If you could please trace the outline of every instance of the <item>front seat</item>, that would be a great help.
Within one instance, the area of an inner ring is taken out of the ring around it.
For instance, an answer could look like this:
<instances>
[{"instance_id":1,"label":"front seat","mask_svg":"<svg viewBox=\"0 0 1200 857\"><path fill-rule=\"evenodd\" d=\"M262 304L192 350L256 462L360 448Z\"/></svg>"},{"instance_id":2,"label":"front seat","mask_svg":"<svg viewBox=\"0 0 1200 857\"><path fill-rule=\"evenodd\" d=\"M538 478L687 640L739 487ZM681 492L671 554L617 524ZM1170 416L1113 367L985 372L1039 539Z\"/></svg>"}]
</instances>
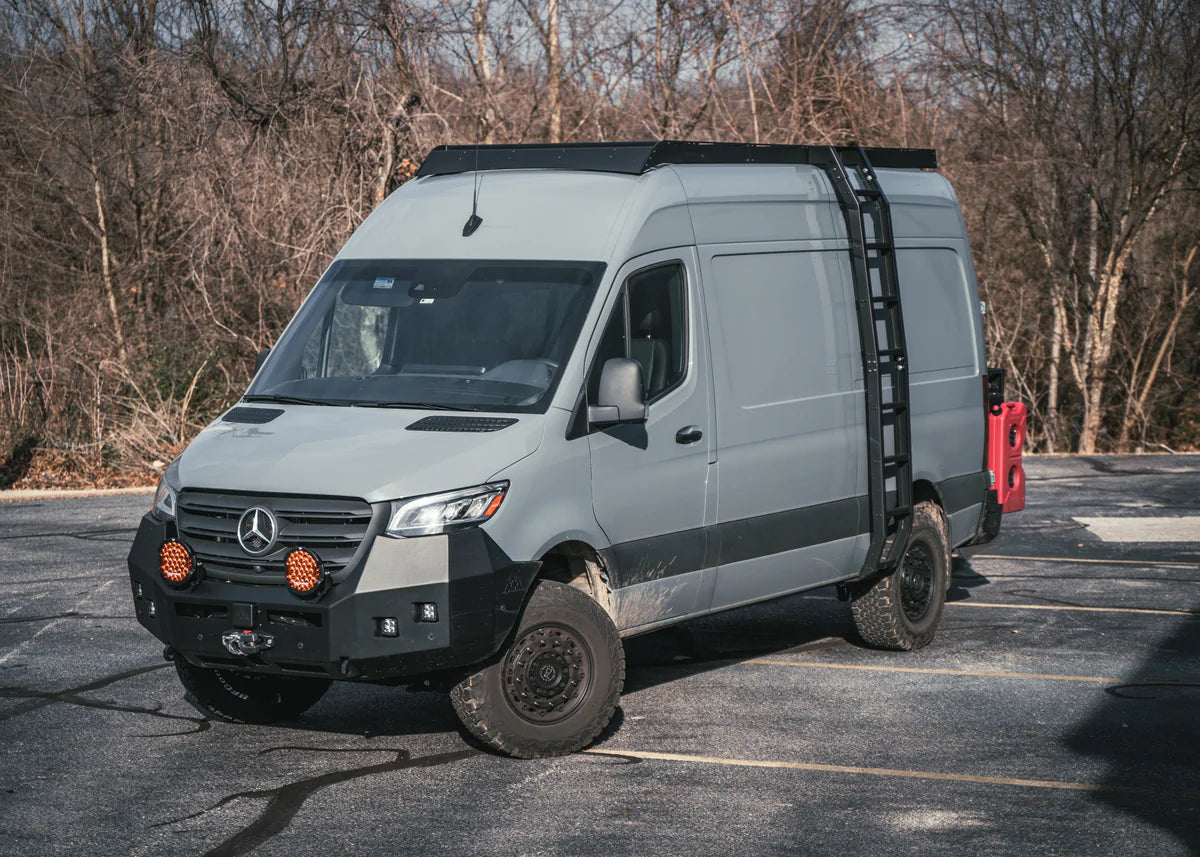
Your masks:
<instances>
[{"instance_id":1,"label":"front seat","mask_svg":"<svg viewBox=\"0 0 1200 857\"><path fill-rule=\"evenodd\" d=\"M648 401L664 389L668 375L668 350L665 341L658 337L661 316L658 310L654 309L646 313L635 329L631 343L631 358L641 364L645 388L645 396Z\"/></svg>"}]
</instances>

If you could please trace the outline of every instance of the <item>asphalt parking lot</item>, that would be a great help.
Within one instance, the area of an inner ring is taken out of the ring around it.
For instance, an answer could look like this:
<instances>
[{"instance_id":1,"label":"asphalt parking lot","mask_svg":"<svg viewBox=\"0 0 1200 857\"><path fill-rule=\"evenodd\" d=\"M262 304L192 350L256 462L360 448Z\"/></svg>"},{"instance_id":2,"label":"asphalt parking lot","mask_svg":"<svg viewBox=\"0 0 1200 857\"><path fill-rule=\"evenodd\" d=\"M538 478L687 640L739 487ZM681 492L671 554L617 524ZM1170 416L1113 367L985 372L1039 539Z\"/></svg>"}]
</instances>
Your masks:
<instances>
[{"instance_id":1,"label":"asphalt parking lot","mask_svg":"<svg viewBox=\"0 0 1200 857\"><path fill-rule=\"evenodd\" d=\"M0 504L0 854L178 855L417 854L426 855L1025 854L1186 855L1200 853L1200 456L1029 460L1029 508L1006 519L1002 538L956 560L950 598L935 643L916 654L881 653L858 643L847 608L828 588L627 641L629 677L618 718L590 752L556 760L514 761L480 753L464 742L444 696L340 683L300 721L279 727L249 727L205 720L187 701L157 642L134 621L124 563L132 533L149 499L137 496Z\"/></svg>"}]
</instances>

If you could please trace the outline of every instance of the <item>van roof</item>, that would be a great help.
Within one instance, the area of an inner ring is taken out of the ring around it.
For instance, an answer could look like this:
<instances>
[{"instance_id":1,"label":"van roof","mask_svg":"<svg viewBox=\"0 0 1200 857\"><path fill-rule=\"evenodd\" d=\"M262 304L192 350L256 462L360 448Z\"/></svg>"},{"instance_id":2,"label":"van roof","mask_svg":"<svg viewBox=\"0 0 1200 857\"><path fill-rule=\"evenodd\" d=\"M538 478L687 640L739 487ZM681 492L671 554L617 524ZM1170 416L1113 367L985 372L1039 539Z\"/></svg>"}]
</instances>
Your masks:
<instances>
[{"instance_id":1,"label":"van roof","mask_svg":"<svg viewBox=\"0 0 1200 857\"><path fill-rule=\"evenodd\" d=\"M542 259L615 262L653 250L698 244L845 238L845 225L831 184L820 167L807 164L830 152L828 147L669 143L479 147L479 171L475 171L475 147L438 147L415 178L396 191L367 218L339 253L339 258L421 258ZM963 235L956 197L945 178L923 167L934 162L932 150L866 150L893 205L896 237ZM477 193L482 226L467 237L462 234Z\"/></svg>"}]
</instances>

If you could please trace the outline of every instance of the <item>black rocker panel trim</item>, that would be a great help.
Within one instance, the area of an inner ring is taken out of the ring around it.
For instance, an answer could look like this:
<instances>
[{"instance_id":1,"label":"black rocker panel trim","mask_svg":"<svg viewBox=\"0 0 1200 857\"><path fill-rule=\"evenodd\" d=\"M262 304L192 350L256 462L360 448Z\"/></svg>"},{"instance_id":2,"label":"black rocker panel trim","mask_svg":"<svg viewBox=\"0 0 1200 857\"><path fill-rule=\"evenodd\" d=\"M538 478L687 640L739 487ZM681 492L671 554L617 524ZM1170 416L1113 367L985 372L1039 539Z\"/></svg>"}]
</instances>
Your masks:
<instances>
[{"instance_id":1,"label":"black rocker panel trim","mask_svg":"<svg viewBox=\"0 0 1200 857\"><path fill-rule=\"evenodd\" d=\"M869 532L868 499L864 496L825 503L813 506L719 524L715 526L720 543L718 564L729 564L851 537Z\"/></svg>"},{"instance_id":2,"label":"black rocker panel trim","mask_svg":"<svg viewBox=\"0 0 1200 857\"><path fill-rule=\"evenodd\" d=\"M613 589L684 574L716 565L715 555L710 553L708 548L710 528L701 527L637 540L615 545L600 553L609 572L610 584Z\"/></svg>"},{"instance_id":3,"label":"black rocker panel trim","mask_svg":"<svg viewBox=\"0 0 1200 857\"><path fill-rule=\"evenodd\" d=\"M986 470L950 478L936 484L946 514L953 514L984 502L990 484Z\"/></svg>"},{"instance_id":4,"label":"black rocker panel trim","mask_svg":"<svg viewBox=\"0 0 1200 857\"><path fill-rule=\"evenodd\" d=\"M613 587L618 588L807 547L869 532L868 525L867 498L863 496L712 525L619 544L601 552L608 568Z\"/></svg>"},{"instance_id":5,"label":"black rocker panel trim","mask_svg":"<svg viewBox=\"0 0 1200 857\"><path fill-rule=\"evenodd\" d=\"M714 567L748 560L869 533L868 497L861 496L642 539L615 545L602 552L614 589ZM951 514L985 502L988 486L987 472L965 474L936 483L945 512Z\"/></svg>"}]
</instances>

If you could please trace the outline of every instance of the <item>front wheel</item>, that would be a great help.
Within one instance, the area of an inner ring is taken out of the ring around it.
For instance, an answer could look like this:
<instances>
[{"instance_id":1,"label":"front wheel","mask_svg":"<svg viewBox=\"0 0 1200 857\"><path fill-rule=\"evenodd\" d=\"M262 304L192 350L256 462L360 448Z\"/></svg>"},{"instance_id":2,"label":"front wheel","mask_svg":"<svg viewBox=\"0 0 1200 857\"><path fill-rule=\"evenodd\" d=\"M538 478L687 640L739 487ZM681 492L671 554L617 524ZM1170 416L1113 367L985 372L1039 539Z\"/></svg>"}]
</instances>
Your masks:
<instances>
[{"instance_id":1,"label":"front wheel","mask_svg":"<svg viewBox=\"0 0 1200 857\"><path fill-rule=\"evenodd\" d=\"M948 526L941 508L931 501L925 501L915 505L912 531L904 556L895 570L874 581L851 588L851 607L857 630L867 644L876 648L906 651L922 648L933 640L943 608L950 575L950 556Z\"/></svg>"},{"instance_id":2,"label":"front wheel","mask_svg":"<svg viewBox=\"0 0 1200 857\"><path fill-rule=\"evenodd\" d=\"M263 724L294 719L317 702L329 688L331 681L326 679L260 674L229 670L198 667L177 655L174 660L177 673L185 689L202 709L223 719L244 723Z\"/></svg>"},{"instance_id":3,"label":"front wheel","mask_svg":"<svg viewBox=\"0 0 1200 857\"><path fill-rule=\"evenodd\" d=\"M623 647L611 618L591 597L576 588L554 581L539 581L532 595L510 647L496 660L453 686L450 696L455 711L468 732L487 747L503 754L521 758L568 755L588 745L608 724L616 708L623 684L625 665Z\"/></svg>"}]
</instances>

